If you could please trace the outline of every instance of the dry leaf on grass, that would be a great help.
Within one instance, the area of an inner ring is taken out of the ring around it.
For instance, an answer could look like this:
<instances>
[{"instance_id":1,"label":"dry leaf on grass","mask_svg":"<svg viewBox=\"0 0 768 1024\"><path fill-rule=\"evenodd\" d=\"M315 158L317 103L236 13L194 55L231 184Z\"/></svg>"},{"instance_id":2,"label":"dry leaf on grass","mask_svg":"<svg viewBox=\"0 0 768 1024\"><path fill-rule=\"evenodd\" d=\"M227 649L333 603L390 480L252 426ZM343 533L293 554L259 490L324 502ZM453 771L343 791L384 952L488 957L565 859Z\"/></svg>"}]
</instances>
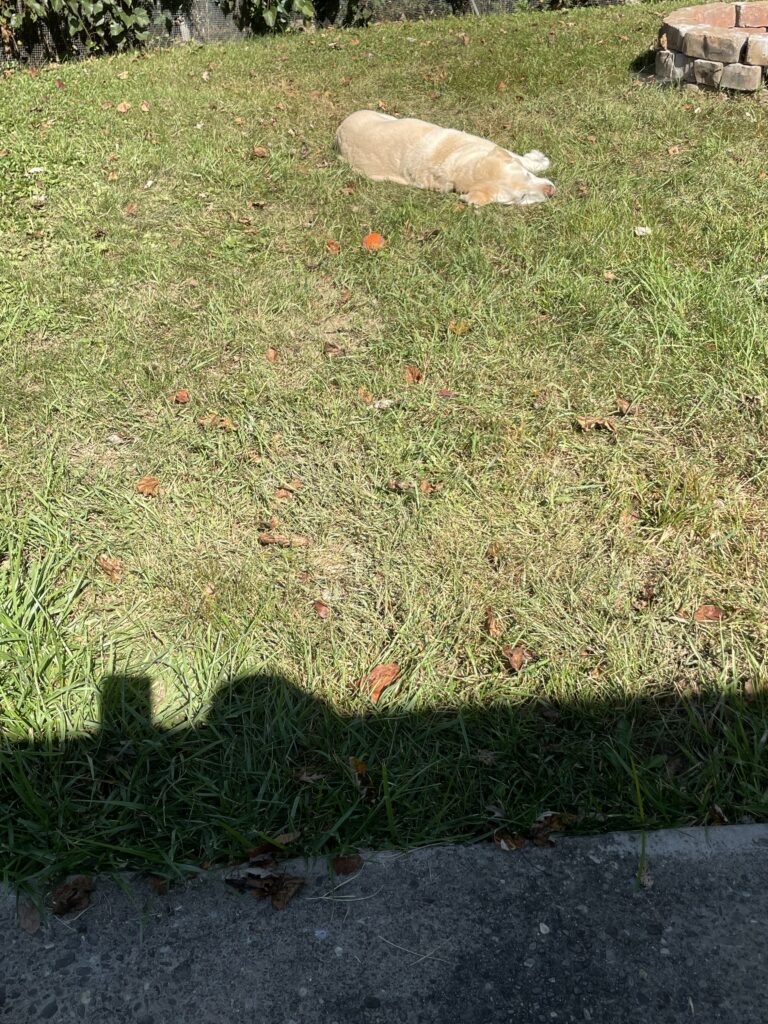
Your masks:
<instances>
[{"instance_id":1,"label":"dry leaf on grass","mask_svg":"<svg viewBox=\"0 0 768 1024\"><path fill-rule=\"evenodd\" d=\"M428 480L424 479L419 482L419 491L423 494L428 495L443 489L445 483L441 482L433 483Z\"/></svg>"},{"instance_id":2,"label":"dry leaf on grass","mask_svg":"<svg viewBox=\"0 0 768 1024\"><path fill-rule=\"evenodd\" d=\"M72 912L85 910L90 905L90 895L94 887L93 879L89 876L79 875L74 877L55 890L52 897L52 904L53 914L62 915Z\"/></svg>"},{"instance_id":3,"label":"dry leaf on grass","mask_svg":"<svg viewBox=\"0 0 768 1024\"><path fill-rule=\"evenodd\" d=\"M123 564L121 560L116 558L111 557L105 553L98 555L96 562L97 566L110 578L111 582L116 583L120 580L123 569Z\"/></svg>"},{"instance_id":4,"label":"dry leaf on grass","mask_svg":"<svg viewBox=\"0 0 768 1024\"><path fill-rule=\"evenodd\" d=\"M259 159L264 159L269 156L269 152L267 148L262 146L254 145L251 150L251 154L252 158Z\"/></svg>"},{"instance_id":5,"label":"dry leaf on grass","mask_svg":"<svg viewBox=\"0 0 768 1024\"><path fill-rule=\"evenodd\" d=\"M287 906L299 890L306 883L304 879L298 876L268 873L261 869L257 868L248 871L243 878L227 878L226 883L241 891L247 891L260 898L270 899L274 908L281 911Z\"/></svg>"},{"instance_id":6,"label":"dry leaf on grass","mask_svg":"<svg viewBox=\"0 0 768 1024\"><path fill-rule=\"evenodd\" d=\"M190 395L188 390L184 389L181 389L174 393L168 395L168 400L174 404L187 404L190 400Z\"/></svg>"},{"instance_id":7,"label":"dry leaf on grass","mask_svg":"<svg viewBox=\"0 0 768 1024\"><path fill-rule=\"evenodd\" d=\"M350 854L348 855L338 855L332 859L331 864L334 873L338 875L349 875L359 870L363 865L363 861L359 854Z\"/></svg>"},{"instance_id":8,"label":"dry leaf on grass","mask_svg":"<svg viewBox=\"0 0 768 1024\"><path fill-rule=\"evenodd\" d=\"M135 202L130 202L124 207L123 211L126 216L133 216L137 214L138 210L138 204Z\"/></svg>"},{"instance_id":9,"label":"dry leaf on grass","mask_svg":"<svg viewBox=\"0 0 768 1024\"><path fill-rule=\"evenodd\" d=\"M143 101L140 106L140 110L145 113L150 111L150 105L148 101Z\"/></svg>"},{"instance_id":10,"label":"dry leaf on grass","mask_svg":"<svg viewBox=\"0 0 768 1024\"><path fill-rule=\"evenodd\" d=\"M697 623L716 622L720 621L723 617L723 611L719 606L710 604L704 604L697 608L693 615L693 621Z\"/></svg>"},{"instance_id":11,"label":"dry leaf on grass","mask_svg":"<svg viewBox=\"0 0 768 1024\"><path fill-rule=\"evenodd\" d=\"M150 475L142 478L136 483L136 491L140 494L146 496L157 496L160 490L160 482L158 478Z\"/></svg>"},{"instance_id":12,"label":"dry leaf on grass","mask_svg":"<svg viewBox=\"0 0 768 1024\"><path fill-rule=\"evenodd\" d=\"M449 324L449 331L457 336L461 336L465 334L469 331L468 325L465 321L461 320L452 319Z\"/></svg>"},{"instance_id":13,"label":"dry leaf on grass","mask_svg":"<svg viewBox=\"0 0 768 1024\"><path fill-rule=\"evenodd\" d=\"M127 101L123 101L118 104L116 108L117 112L121 113L127 113L131 108L132 104Z\"/></svg>"},{"instance_id":14,"label":"dry leaf on grass","mask_svg":"<svg viewBox=\"0 0 768 1024\"><path fill-rule=\"evenodd\" d=\"M364 802L370 804L375 803L377 798L377 790L370 775L367 763L355 757L349 757L349 763L355 774L355 780Z\"/></svg>"},{"instance_id":15,"label":"dry leaf on grass","mask_svg":"<svg viewBox=\"0 0 768 1024\"><path fill-rule=\"evenodd\" d=\"M437 392L438 397L446 399L447 398L451 398L456 396L456 392L449 388L445 387L444 388L440 388Z\"/></svg>"},{"instance_id":16,"label":"dry leaf on grass","mask_svg":"<svg viewBox=\"0 0 768 1024\"><path fill-rule=\"evenodd\" d=\"M372 392L367 388L365 386L361 386L358 390L358 397L366 404L372 404L374 400L374 396Z\"/></svg>"},{"instance_id":17,"label":"dry leaf on grass","mask_svg":"<svg viewBox=\"0 0 768 1024\"><path fill-rule=\"evenodd\" d=\"M55 81L55 87L58 89L64 89L65 85L64 81L58 78Z\"/></svg>"},{"instance_id":18,"label":"dry leaf on grass","mask_svg":"<svg viewBox=\"0 0 768 1024\"><path fill-rule=\"evenodd\" d=\"M505 829L500 829L494 832L493 838L495 845L505 852L515 851L523 848L526 844L527 840L521 835L511 833Z\"/></svg>"},{"instance_id":19,"label":"dry leaf on grass","mask_svg":"<svg viewBox=\"0 0 768 1024\"><path fill-rule=\"evenodd\" d=\"M575 422L581 431L585 432L593 429L598 430L605 430L611 432L615 432L615 425L613 421L610 417L601 417L588 416L584 417L576 417Z\"/></svg>"},{"instance_id":20,"label":"dry leaf on grass","mask_svg":"<svg viewBox=\"0 0 768 1024\"><path fill-rule=\"evenodd\" d=\"M422 381L422 373L419 367L415 365L409 365L405 367L404 375L406 383L411 384Z\"/></svg>"},{"instance_id":21,"label":"dry leaf on grass","mask_svg":"<svg viewBox=\"0 0 768 1024\"><path fill-rule=\"evenodd\" d=\"M373 704L377 704L384 690L394 683L400 674L400 666L396 663L386 663L376 667L366 676L356 681L358 688L367 690Z\"/></svg>"},{"instance_id":22,"label":"dry leaf on grass","mask_svg":"<svg viewBox=\"0 0 768 1024\"><path fill-rule=\"evenodd\" d=\"M229 432L237 430L237 424L233 422L230 417L221 416L215 413L211 413L198 418L197 422L199 426L205 429L218 429Z\"/></svg>"},{"instance_id":23,"label":"dry leaf on grass","mask_svg":"<svg viewBox=\"0 0 768 1024\"><path fill-rule=\"evenodd\" d=\"M148 875L148 883L156 895L167 895L170 888L169 879L158 875Z\"/></svg>"},{"instance_id":24,"label":"dry leaf on grass","mask_svg":"<svg viewBox=\"0 0 768 1024\"><path fill-rule=\"evenodd\" d=\"M341 251L341 247L340 243L332 239L330 239L325 242L325 247L328 252L332 254L337 254Z\"/></svg>"},{"instance_id":25,"label":"dry leaf on grass","mask_svg":"<svg viewBox=\"0 0 768 1024\"><path fill-rule=\"evenodd\" d=\"M399 493L405 493L416 489L415 483L411 481L392 479L388 481L386 486L387 490Z\"/></svg>"},{"instance_id":26,"label":"dry leaf on grass","mask_svg":"<svg viewBox=\"0 0 768 1024\"><path fill-rule=\"evenodd\" d=\"M649 237L652 233L652 229L646 226L636 226L634 229L634 235L637 237Z\"/></svg>"},{"instance_id":27,"label":"dry leaf on grass","mask_svg":"<svg viewBox=\"0 0 768 1024\"><path fill-rule=\"evenodd\" d=\"M491 638L498 639L503 633L503 626L498 617L496 612L493 607L489 606L485 609L485 620L487 632Z\"/></svg>"},{"instance_id":28,"label":"dry leaf on grass","mask_svg":"<svg viewBox=\"0 0 768 1024\"><path fill-rule=\"evenodd\" d=\"M568 813L560 813L545 811L539 817L530 830L529 835L534 845L541 847L551 847L555 845L550 836L554 833L561 833L566 831L568 827L576 821L576 816Z\"/></svg>"},{"instance_id":29,"label":"dry leaf on grass","mask_svg":"<svg viewBox=\"0 0 768 1024\"><path fill-rule=\"evenodd\" d=\"M320 619L326 620L330 617L331 611L330 607L321 600L315 600L313 603L313 609Z\"/></svg>"},{"instance_id":30,"label":"dry leaf on grass","mask_svg":"<svg viewBox=\"0 0 768 1024\"><path fill-rule=\"evenodd\" d=\"M519 644L514 646L506 645L502 648L502 653L507 660L512 671L516 673L520 672L529 663L535 660L536 656L528 649L523 645Z\"/></svg>"},{"instance_id":31,"label":"dry leaf on grass","mask_svg":"<svg viewBox=\"0 0 768 1024\"><path fill-rule=\"evenodd\" d=\"M488 546L485 553L485 557L488 562L495 567L498 567L501 562L504 555L504 549L502 545L499 541L493 541Z\"/></svg>"},{"instance_id":32,"label":"dry leaf on grass","mask_svg":"<svg viewBox=\"0 0 768 1024\"><path fill-rule=\"evenodd\" d=\"M309 543L308 538L297 535L284 535L279 533L269 532L263 532L258 537L259 544L263 546L294 547L306 547Z\"/></svg>"},{"instance_id":33,"label":"dry leaf on grass","mask_svg":"<svg viewBox=\"0 0 768 1024\"><path fill-rule=\"evenodd\" d=\"M638 411L638 406L622 398L616 398L616 405L618 414L622 416L629 416L636 415Z\"/></svg>"},{"instance_id":34,"label":"dry leaf on grass","mask_svg":"<svg viewBox=\"0 0 768 1024\"><path fill-rule=\"evenodd\" d=\"M279 356L278 352L275 348L271 347L267 349L266 356L267 361L271 363L275 363L279 361Z\"/></svg>"},{"instance_id":35,"label":"dry leaf on grass","mask_svg":"<svg viewBox=\"0 0 768 1024\"><path fill-rule=\"evenodd\" d=\"M324 343L323 352L327 358L336 358L346 356L346 349L333 342L328 341Z\"/></svg>"}]
</instances>

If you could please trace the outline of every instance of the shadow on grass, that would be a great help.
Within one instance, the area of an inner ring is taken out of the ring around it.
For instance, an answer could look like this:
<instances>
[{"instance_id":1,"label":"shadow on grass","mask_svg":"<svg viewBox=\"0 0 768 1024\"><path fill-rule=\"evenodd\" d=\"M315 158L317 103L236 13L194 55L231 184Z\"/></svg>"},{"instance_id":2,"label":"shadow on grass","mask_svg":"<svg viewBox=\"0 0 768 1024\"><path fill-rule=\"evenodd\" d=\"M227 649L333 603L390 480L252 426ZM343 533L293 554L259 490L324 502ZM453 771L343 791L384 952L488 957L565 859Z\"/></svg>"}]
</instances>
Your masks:
<instances>
[{"instance_id":1,"label":"shadow on grass","mask_svg":"<svg viewBox=\"0 0 768 1024\"><path fill-rule=\"evenodd\" d=\"M515 830L527 829L544 808L578 815L577 831L654 827L768 816L767 697L762 692L748 698L734 690L690 698L626 700L595 696L587 700L465 706L461 711L402 712L394 705L365 708L358 716L346 717L282 677L257 675L233 678L220 689L204 722L164 730L153 725L150 708L151 679L144 676L112 676L101 682L101 728L86 737L18 743L0 739L0 852L7 882L41 882L72 870L143 869L169 873L231 858L266 837L301 829L295 852L310 853L488 837L500 824Z\"/></svg>"},{"instance_id":2,"label":"shadow on grass","mask_svg":"<svg viewBox=\"0 0 768 1024\"><path fill-rule=\"evenodd\" d=\"M654 73L657 48L650 48L636 56L631 62L628 69L635 74L641 74L647 77L652 77Z\"/></svg>"}]
</instances>

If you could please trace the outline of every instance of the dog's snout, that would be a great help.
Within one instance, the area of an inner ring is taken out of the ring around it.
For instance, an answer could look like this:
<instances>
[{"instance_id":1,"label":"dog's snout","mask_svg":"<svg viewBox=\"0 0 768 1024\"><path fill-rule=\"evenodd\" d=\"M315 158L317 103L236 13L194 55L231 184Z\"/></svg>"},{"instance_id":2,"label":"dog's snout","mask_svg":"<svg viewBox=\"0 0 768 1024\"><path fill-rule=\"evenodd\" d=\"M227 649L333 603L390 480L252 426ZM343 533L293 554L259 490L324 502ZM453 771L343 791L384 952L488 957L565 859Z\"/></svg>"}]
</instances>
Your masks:
<instances>
[{"instance_id":1,"label":"dog's snout","mask_svg":"<svg viewBox=\"0 0 768 1024\"><path fill-rule=\"evenodd\" d=\"M547 198L550 198L555 195L556 189L554 185L549 183L544 186L542 191Z\"/></svg>"}]
</instances>

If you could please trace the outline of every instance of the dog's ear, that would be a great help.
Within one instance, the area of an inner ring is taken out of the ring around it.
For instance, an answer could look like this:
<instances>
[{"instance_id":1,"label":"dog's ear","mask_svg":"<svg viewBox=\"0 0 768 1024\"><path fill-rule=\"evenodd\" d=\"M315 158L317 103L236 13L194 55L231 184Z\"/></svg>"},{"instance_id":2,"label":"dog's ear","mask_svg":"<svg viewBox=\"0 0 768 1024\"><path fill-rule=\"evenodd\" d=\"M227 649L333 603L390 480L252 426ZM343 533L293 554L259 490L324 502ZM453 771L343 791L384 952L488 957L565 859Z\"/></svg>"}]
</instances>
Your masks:
<instances>
[{"instance_id":1,"label":"dog's ear","mask_svg":"<svg viewBox=\"0 0 768 1024\"><path fill-rule=\"evenodd\" d=\"M491 183L482 183L474 186L466 193L459 197L467 204L480 206L488 204L492 202L496 199L497 189L495 185Z\"/></svg>"}]
</instances>

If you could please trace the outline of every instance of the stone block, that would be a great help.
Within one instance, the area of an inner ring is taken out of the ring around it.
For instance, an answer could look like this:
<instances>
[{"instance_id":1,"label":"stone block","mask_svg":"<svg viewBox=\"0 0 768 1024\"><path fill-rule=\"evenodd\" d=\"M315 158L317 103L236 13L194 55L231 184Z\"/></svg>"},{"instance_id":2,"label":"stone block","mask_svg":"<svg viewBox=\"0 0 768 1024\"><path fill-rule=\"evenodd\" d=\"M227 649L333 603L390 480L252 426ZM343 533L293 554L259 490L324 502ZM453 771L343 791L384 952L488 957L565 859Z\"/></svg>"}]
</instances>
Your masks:
<instances>
[{"instance_id":1,"label":"stone block","mask_svg":"<svg viewBox=\"0 0 768 1024\"><path fill-rule=\"evenodd\" d=\"M768 66L768 35L760 36L750 36L748 40L745 60L748 65L757 65L763 67Z\"/></svg>"},{"instance_id":2,"label":"stone block","mask_svg":"<svg viewBox=\"0 0 768 1024\"><path fill-rule=\"evenodd\" d=\"M768 25L768 3L745 3L740 5L742 8L739 26L743 28L764 27Z\"/></svg>"},{"instance_id":3,"label":"stone block","mask_svg":"<svg viewBox=\"0 0 768 1024\"><path fill-rule=\"evenodd\" d=\"M724 63L700 59L696 59L694 63L694 76L696 84L712 88L718 88L723 71Z\"/></svg>"},{"instance_id":4,"label":"stone block","mask_svg":"<svg viewBox=\"0 0 768 1024\"><path fill-rule=\"evenodd\" d=\"M666 38L667 47L671 50L682 50L685 36L688 31L698 27L692 24L672 24L664 20L660 35Z\"/></svg>"},{"instance_id":5,"label":"stone block","mask_svg":"<svg viewBox=\"0 0 768 1024\"><path fill-rule=\"evenodd\" d=\"M658 81L664 83L676 83L684 81L684 75L687 64L692 62L681 53L669 51L658 51L656 55L655 74Z\"/></svg>"},{"instance_id":6,"label":"stone block","mask_svg":"<svg viewBox=\"0 0 768 1024\"><path fill-rule=\"evenodd\" d=\"M720 88L744 91L755 91L760 85L762 78L762 68L758 66L753 66L737 63L732 63L724 66L720 81Z\"/></svg>"},{"instance_id":7,"label":"stone block","mask_svg":"<svg viewBox=\"0 0 768 1024\"><path fill-rule=\"evenodd\" d=\"M695 60L691 58L685 58L684 75L682 80L686 83L695 83Z\"/></svg>"},{"instance_id":8,"label":"stone block","mask_svg":"<svg viewBox=\"0 0 768 1024\"><path fill-rule=\"evenodd\" d=\"M747 33L735 31L721 31L716 29L698 28L686 31L683 43L682 50L688 56L709 61L730 62L738 62L748 39Z\"/></svg>"}]
</instances>

